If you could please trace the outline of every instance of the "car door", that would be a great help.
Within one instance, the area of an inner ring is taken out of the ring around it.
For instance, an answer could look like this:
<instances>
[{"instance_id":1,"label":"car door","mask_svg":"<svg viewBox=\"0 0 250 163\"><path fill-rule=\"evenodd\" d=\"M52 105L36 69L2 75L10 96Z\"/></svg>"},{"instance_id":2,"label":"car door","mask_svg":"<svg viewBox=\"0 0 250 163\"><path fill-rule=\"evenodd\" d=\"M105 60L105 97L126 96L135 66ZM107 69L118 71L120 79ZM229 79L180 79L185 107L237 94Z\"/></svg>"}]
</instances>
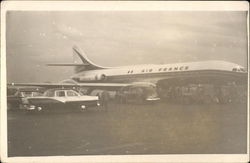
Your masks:
<instances>
[{"instance_id":1,"label":"car door","mask_svg":"<svg viewBox=\"0 0 250 163\"><path fill-rule=\"evenodd\" d=\"M59 90L55 92L56 101L57 100L61 102L61 103L65 103L67 101L65 91L63 90Z\"/></svg>"}]
</instances>

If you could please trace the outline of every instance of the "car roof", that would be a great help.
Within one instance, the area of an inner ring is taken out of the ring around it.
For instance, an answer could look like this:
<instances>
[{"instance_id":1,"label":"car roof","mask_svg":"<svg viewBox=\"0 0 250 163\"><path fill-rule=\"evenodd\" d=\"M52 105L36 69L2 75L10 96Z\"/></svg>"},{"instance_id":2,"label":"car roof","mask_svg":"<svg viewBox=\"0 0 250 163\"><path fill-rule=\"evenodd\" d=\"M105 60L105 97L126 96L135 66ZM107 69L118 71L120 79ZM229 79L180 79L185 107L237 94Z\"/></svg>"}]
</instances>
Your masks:
<instances>
[{"instance_id":1,"label":"car roof","mask_svg":"<svg viewBox=\"0 0 250 163\"><path fill-rule=\"evenodd\" d=\"M46 91L51 90L52 91L63 90L66 91L64 90L69 90L78 91L74 89L64 88L51 88L53 89L49 89Z\"/></svg>"}]
</instances>

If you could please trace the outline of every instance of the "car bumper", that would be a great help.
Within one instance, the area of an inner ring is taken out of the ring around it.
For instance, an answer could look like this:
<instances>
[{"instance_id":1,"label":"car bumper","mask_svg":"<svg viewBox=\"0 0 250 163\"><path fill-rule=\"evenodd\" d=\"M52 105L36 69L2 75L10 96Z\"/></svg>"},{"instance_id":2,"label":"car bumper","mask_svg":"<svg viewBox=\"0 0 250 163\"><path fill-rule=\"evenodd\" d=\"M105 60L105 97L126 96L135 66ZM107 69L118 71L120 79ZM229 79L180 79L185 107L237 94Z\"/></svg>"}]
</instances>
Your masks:
<instances>
[{"instance_id":1,"label":"car bumper","mask_svg":"<svg viewBox=\"0 0 250 163\"><path fill-rule=\"evenodd\" d=\"M146 101L159 101L161 99L157 97L158 98L147 98Z\"/></svg>"}]
</instances>

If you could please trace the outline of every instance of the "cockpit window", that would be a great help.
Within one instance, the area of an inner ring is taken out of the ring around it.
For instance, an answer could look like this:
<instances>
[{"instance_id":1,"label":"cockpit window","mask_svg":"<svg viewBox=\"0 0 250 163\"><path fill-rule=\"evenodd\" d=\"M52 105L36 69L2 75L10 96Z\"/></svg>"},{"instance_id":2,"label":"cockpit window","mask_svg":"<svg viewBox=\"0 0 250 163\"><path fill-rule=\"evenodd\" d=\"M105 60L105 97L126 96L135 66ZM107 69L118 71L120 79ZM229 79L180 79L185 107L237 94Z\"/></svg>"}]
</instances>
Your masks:
<instances>
[{"instance_id":1,"label":"cockpit window","mask_svg":"<svg viewBox=\"0 0 250 163\"><path fill-rule=\"evenodd\" d=\"M241 72L245 72L245 69L243 68L233 68L232 71L238 72L236 71Z\"/></svg>"},{"instance_id":2,"label":"cockpit window","mask_svg":"<svg viewBox=\"0 0 250 163\"><path fill-rule=\"evenodd\" d=\"M233 68L232 71L237 71L237 68Z\"/></svg>"}]
</instances>

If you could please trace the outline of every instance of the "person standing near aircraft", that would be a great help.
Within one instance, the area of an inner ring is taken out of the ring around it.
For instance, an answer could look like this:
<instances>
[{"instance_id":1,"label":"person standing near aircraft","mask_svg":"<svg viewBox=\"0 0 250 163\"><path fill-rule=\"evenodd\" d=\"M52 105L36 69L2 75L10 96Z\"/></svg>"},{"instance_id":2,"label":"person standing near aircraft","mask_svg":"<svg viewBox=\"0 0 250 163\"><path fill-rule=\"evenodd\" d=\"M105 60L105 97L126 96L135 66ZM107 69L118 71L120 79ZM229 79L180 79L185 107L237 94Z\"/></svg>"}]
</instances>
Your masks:
<instances>
[{"instance_id":1,"label":"person standing near aircraft","mask_svg":"<svg viewBox=\"0 0 250 163\"><path fill-rule=\"evenodd\" d=\"M107 113L108 109L108 103L110 98L109 95L108 91L104 90L101 94L100 98L101 104Z\"/></svg>"}]
</instances>

